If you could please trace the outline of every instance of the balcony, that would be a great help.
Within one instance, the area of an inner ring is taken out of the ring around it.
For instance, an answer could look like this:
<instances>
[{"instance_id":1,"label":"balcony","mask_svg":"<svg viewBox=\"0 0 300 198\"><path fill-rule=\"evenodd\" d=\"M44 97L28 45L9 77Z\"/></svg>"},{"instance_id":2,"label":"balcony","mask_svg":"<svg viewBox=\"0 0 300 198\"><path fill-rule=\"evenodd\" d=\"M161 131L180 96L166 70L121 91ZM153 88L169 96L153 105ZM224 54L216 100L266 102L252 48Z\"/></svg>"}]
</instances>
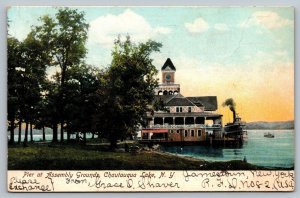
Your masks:
<instances>
[{"instance_id":1,"label":"balcony","mask_svg":"<svg viewBox=\"0 0 300 198\"><path fill-rule=\"evenodd\" d=\"M195 128L199 128L212 129L210 130L214 129L217 130L215 129L220 129L222 128L221 125L216 125L194 124L178 125L163 124L165 125L158 124L154 124L156 125L151 125L147 126L147 128L151 128L158 129L156 128L171 129L184 129Z\"/></svg>"}]
</instances>

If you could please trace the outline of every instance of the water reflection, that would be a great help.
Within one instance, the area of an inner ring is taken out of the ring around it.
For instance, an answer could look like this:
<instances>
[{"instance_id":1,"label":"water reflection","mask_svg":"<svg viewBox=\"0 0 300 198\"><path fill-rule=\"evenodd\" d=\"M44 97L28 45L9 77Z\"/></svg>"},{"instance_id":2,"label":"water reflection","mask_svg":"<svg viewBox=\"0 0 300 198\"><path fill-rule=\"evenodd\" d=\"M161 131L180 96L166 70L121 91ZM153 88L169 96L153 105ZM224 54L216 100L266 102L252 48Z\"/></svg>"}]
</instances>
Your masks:
<instances>
[{"instance_id":1,"label":"water reflection","mask_svg":"<svg viewBox=\"0 0 300 198\"><path fill-rule=\"evenodd\" d=\"M271 167L290 167L294 166L294 154L295 150L294 143L294 130L275 130L271 132L275 134L275 138L264 138L264 130L248 130L248 139L239 147L227 147L225 148L221 147L203 146L199 145L195 146L186 146L182 147L176 146L166 147L162 147L163 151L174 153L182 155L186 155L191 156L210 161L217 161L240 160L244 160L245 157L248 162L254 164L262 166Z\"/></svg>"}]
</instances>

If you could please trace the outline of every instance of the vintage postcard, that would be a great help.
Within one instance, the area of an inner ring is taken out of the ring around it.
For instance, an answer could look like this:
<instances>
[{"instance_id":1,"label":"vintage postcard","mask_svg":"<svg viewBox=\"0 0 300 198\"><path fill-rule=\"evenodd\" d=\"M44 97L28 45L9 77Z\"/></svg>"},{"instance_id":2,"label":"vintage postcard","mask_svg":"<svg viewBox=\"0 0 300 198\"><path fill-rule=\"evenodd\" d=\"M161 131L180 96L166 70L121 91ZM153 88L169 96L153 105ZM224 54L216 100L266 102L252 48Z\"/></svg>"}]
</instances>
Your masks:
<instances>
[{"instance_id":1,"label":"vintage postcard","mask_svg":"<svg viewBox=\"0 0 300 198\"><path fill-rule=\"evenodd\" d=\"M7 190L11 192L103 192L228 191L294 191L295 182L294 101L294 7L17 7L7 8L7 62L8 80L7 117L8 157Z\"/></svg>"}]
</instances>

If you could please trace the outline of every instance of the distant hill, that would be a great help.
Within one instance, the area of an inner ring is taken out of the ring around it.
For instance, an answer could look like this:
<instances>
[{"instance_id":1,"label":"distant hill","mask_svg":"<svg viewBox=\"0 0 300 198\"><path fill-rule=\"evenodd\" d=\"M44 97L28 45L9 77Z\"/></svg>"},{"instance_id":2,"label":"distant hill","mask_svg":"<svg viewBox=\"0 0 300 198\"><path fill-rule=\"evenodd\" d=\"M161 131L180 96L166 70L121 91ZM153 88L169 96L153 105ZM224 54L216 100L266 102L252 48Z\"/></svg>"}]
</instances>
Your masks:
<instances>
[{"instance_id":1,"label":"distant hill","mask_svg":"<svg viewBox=\"0 0 300 198\"><path fill-rule=\"evenodd\" d=\"M273 130L280 129L294 129L294 121L287 121L273 122L269 122L259 121L257 122L252 122L246 123L246 125L245 129L269 129Z\"/></svg>"}]
</instances>

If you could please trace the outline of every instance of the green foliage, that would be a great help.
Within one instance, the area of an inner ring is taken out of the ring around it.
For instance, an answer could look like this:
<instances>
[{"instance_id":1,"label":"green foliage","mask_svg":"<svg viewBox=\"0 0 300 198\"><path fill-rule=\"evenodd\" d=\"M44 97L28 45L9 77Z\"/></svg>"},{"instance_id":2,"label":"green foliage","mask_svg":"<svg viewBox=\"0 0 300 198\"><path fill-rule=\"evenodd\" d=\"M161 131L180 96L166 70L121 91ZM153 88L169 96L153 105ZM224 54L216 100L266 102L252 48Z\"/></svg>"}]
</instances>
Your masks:
<instances>
[{"instance_id":1,"label":"green foliage","mask_svg":"<svg viewBox=\"0 0 300 198\"><path fill-rule=\"evenodd\" d=\"M53 84L52 86L57 88L57 91L48 90L48 96L51 101L47 104L51 106L51 115L53 118L51 119L52 127L55 128L53 141L57 141L57 130L56 132L57 125L60 121L61 126L63 127L66 121L67 107L69 100L70 89L72 89L71 81L72 83L72 75L68 72L74 67L79 67L83 62L87 51L85 45L87 38L88 25L85 21L83 12L79 12L75 9L63 8L65 9L59 9L54 19L46 15L41 18L42 25L33 28L34 35L38 42L48 46L48 58L50 59L49 66L60 67L60 72L55 74ZM62 134L60 139L63 139Z\"/></svg>"},{"instance_id":2,"label":"green foliage","mask_svg":"<svg viewBox=\"0 0 300 198\"><path fill-rule=\"evenodd\" d=\"M151 53L160 51L161 44L150 40L150 41L136 45L131 42L129 37L127 37L126 41L122 42L120 39L116 39L114 49L112 52L112 62L107 72L106 91L106 96L100 114L105 113L100 116L105 129L104 136L111 141L112 148L115 148L117 139L122 139L129 135L133 135L136 128L142 123L146 113L149 109L149 106L152 102L154 98L154 90L157 86L157 80L154 76L158 73L152 62L153 61L150 57Z\"/></svg>"},{"instance_id":3,"label":"green foliage","mask_svg":"<svg viewBox=\"0 0 300 198\"><path fill-rule=\"evenodd\" d=\"M96 92L99 88L101 82L98 77L102 75L100 70L94 67L86 65L80 65L69 70L69 80L66 84L66 89L68 97L66 100L66 112L69 112L66 116L67 121L69 129L73 132L82 132L80 133L95 132L94 123L94 116L96 112L96 106L102 101L99 101Z\"/></svg>"},{"instance_id":4,"label":"green foliage","mask_svg":"<svg viewBox=\"0 0 300 198\"><path fill-rule=\"evenodd\" d=\"M20 47L20 42L16 39L10 36L7 40L8 45L7 49L8 57L8 119L9 119L15 116L15 112L18 104L18 91L20 84L21 73L18 69L22 63L21 55L22 53Z\"/></svg>"},{"instance_id":5,"label":"green foliage","mask_svg":"<svg viewBox=\"0 0 300 198\"><path fill-rule=\"evenodd\" d=\"M88 25L85 21L83 12L79 12L74 9L64 8L59 10L55 18L52 18L47 15L40 18L42 25L34 27L33 30L38 41L44 45L47 45L50 51L49 55L51 59L51 66L61 66L62 72L68 68L81 63L85 56L86 52L85 44L87 37Z\"/></svg>"},{"instance_id":6,"label":"green foliage","mask_svg":"<svg viewBox=\"0 0 300 198\"><path fill-rule=\"evenodd\" d=\"M15 116L16 117L17 112L21 104L19 97L19 91L21 86L20 82L21 76L21 72L17 69L22 63L22 55L21 46L20 42L16 39L12 37L8 37L7 41L8 47L7 45L8 61L8 75L7 108L7 113L8 125L9 123L8 129L10 132L10 143L13 144L14 142Z\"/></svg>"},{"instance_id":7,"label":"green foliage","mask_svg":"<svg viewBox=\"0 0 300 198\"><path fill-rule=\"evenodd\" d=\"M160 100L155 101L153 105L153 110L158 111L168 111L168 109L166 108L164 103L163 100L160 99Z\"/></svg>"},{"instance_id":8,"label":"green foliage","mask_svg":"<svg viewBox=\"0 0 300 198\"><path fill-rule=\"evenodd\" d=\"M25 120L27 133L29 123L33 123L37 129L48 127L53 128L53 141L58 141L58 125L60 124L62 131L66 129L68 134L76 132L85 134L91 132L111 141L112 149L116 146L117 141L134 135L135 131L144 121L145 115L150 109L154 96L154 90L158 84L156 77L157 71L151 58L151 54L160 50L161 44L150 40L144 43L133 44L128 36L124 42L117 38L112 53L112 61L110 67L102 70L97 69L92 66L86 65L84 61L87 51L85 46L87 38L88 25L85 21L84 14L74 9L65 8L59 9L54 18L47 15L40 18L41 24L33 27L25 40L21 42L11 37L8 38L8 119L12 134L15 127L16 116L19 116L19 121ZM51 67L55 67L58 71L50 77L45 72Z\"/></svg>"},{"instance_id":9,"label":"green foliage","mask_svg":"<svg viewBox=\"0 0 300 198\"><path fill-rule=\"evenodd\" d=\"M12 131L14 119L16 115L19 114L19 119L24 117L26 123L34 121L34 116L35 109L34 109L41 99L41 93L42 87L45 77L45 73L46 67L49 63L47 52L43 45L37 41L34 37L34 32L31 32L24 41L20 42L16 39L12 37L8 37L8 119L11 120L11 129ZM25 139L25 145L27 140ZM13 141L13 138L10 139Z\"/></svg>"}]
</instances>

